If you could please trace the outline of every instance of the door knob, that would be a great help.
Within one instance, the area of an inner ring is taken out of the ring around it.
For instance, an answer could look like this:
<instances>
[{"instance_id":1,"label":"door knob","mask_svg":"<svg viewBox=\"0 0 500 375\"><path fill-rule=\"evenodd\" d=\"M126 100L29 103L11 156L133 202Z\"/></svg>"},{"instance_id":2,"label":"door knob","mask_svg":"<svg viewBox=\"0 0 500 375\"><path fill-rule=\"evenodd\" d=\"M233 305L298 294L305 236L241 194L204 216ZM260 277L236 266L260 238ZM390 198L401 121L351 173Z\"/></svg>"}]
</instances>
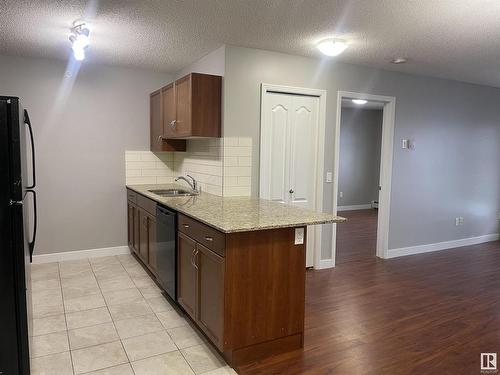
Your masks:
<instances>
[{"instance_id":1,"label":"door knob","mask_svg":"<svg viewBox=\"0 0 500 375\"><path fill-rule=\"evenodd\" d=\"M291 188L289 191L290 194L293 194L294 192L293 188L292 190Z\"/></svg>"}]
</instances>

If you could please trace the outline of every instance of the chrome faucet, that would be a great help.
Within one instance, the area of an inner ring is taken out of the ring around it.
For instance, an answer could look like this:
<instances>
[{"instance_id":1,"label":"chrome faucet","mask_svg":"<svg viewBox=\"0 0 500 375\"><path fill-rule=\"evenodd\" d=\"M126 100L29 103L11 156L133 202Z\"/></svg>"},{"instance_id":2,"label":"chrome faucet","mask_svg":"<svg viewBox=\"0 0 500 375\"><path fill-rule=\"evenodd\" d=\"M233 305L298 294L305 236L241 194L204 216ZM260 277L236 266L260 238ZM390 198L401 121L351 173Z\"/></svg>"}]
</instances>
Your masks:
<instances>
[{"instance_id":1,"label":"chrome faucet","mask_svg":"<svg viewBox=\"0 0 500 375\"><path fill-rule=\"evenodd\" d=\"M175 182L179 181L177 180L182 180L186 182L191 188L193 191L198 192L199 192L198 188L198 184L196 180L190 175L186 175L193 181L188 180L187 178L183 176L177 176L179 177L175 178Z\"/></svg>"}]
</instances>

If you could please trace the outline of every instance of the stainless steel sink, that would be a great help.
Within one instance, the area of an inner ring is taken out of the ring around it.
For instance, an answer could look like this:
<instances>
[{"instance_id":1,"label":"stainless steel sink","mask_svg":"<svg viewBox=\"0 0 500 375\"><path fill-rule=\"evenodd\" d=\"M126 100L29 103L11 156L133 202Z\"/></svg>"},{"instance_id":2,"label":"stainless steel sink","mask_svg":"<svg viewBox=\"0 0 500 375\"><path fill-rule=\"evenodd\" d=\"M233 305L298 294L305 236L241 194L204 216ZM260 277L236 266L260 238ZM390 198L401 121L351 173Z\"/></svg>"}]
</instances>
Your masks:
<instances>
[{"instance_id":1,"label":"stainless steel sink","mask_svg":"<svg viewBox=\"0 0 500 375\"><path fill-rule=\"evenodd\" d=\"M157 195L164 197L188 196L190 196L197 195L194 192L182 189L157 189L155 190L147 190L150 192Z\"/></svg>"}]
</instances>

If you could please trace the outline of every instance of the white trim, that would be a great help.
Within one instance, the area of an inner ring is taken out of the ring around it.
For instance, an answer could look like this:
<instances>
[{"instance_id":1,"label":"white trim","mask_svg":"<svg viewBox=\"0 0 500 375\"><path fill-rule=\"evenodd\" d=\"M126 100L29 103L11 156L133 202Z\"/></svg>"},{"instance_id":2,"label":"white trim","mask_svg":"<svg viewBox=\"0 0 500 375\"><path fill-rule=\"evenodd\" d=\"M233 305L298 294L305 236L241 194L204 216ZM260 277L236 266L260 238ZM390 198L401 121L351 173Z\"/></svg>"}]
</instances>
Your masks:
<instances>
[{"instance_id":1,"label":"white trim","mask_svg":"<svg viewBox=\"0 0 500 375\"><path fill-rule=\"evenodd\" d=\"M336 214L338 210L338 187L340 152L340 136L341 118L342 98L359 99L363 99L371 101L376 101L385 103L383 110L383 120L382 135L381 156L380 181L381 189L379 193L379 204L377 234L377 248L376 253L379 258L388 258L388 252L389 226L390 208L391 186L394 139L395 117L395 107L396 97L375 95L343 91L339 91L337 97L337 108L334 147L334 165L333 198L333 213ZM336 251L336 224L333 224L332 237L332 257L335 265Z\"/></svg>"},{"instance_id":2,"label":"white trim","mask_svg":"<svg viewBox=\"0 0 500 375\"><path fill-rule=\"evenodd\" d=\"M326 108L327 90L269 84L267 83L261 83L261 109L260 124L262 124L264 115L263 110L263 101L266 92L270 91L284 93L303 95L315 96L319 98L319 125L317 137L317 152L316 156L317 176L316 188L315 207L315 211L323 212L323 186L324 164L324 157L326 118ZM313 268L320 269L321 267L322 225L314 226L315 245L313 251ZM262 147L262 138L259 143ZM259 177L260 180L260 172Z\"/></svg>"},{"instance_id":3,"label":"white trim","mask_svg":"<svg viewBox=\"0 0 500 375\"><path fill-rule=\"evenodd\" d=\"M337 209L337 211L345 211L358 210L371 209L372 207L372 203L368 203L370 204L354 205L338 206Z\"/></svg>"},{"instance_id":4,"label":"white trim","mask_svg":"<svg viewBox=\"0 0 500 375\"><path fill-rule=\"evenodd\" d=\"M414 246L395 249L390 249L388 252L388 258L393 258L397 257L424 253L466 246L474 245L489 242L496 241L500 239L500 234L496 233L497 234L492 234L462 239L442 242L430 244Z\"/></svg>"},{"instance_id":5,"label":"white trim","mask_svg":"<svg viewBox=\"0 0 500 375\"><path fill-rule=\"evenodd\" d=\"M130 254L130 250L128 246L117 246L119 247L114 247L91 249L47 254L35 255L33 257L33 264L38 264L56 262L75 260L89 258L127 254Z\"/></svg>"},{"instance_id":6,"label":"white trim","mask_svg":"<svg viewBox=\"0 0 500 375\"><path fill-rule=\"evenodd\" d=\"M321 259L317 268L316 266L315 269L325 269L334 267L334 263L333 259Z\"/></svg>"}]
</instances>

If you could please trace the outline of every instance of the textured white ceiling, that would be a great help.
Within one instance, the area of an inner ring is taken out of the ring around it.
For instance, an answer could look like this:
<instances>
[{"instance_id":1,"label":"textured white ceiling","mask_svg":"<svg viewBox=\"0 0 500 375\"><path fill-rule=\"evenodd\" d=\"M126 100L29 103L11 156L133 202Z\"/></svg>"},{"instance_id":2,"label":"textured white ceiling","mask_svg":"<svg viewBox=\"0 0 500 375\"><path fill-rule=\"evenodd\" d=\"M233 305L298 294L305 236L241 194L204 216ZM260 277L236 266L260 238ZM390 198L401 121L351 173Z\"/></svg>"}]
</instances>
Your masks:
<instances>
[{"instance_id":1,"label":"textured white ceiling","mask_svg":"<svg viewBox=\"0 0 500 375\"><path fill-rule=\"evenodd\" d=\"M498 67L500 59L500 1L496 0L336 0L127 0L102 0L97 2L76 0L1 0L0 5L0 54L32 56L66 59L69 54L68 29L74 20L85 16L91 20L93 26L91 47L88 53L88 61L174 72L223 44L231 44L309 56L320 56L314 47L316 41L331 36L345 39L352 45L338 60L387 69L500 86L500 73ZM389 64L390 59L397 56L409 57L409 63L402 65Z\"/></svg>"}]
</instances>

